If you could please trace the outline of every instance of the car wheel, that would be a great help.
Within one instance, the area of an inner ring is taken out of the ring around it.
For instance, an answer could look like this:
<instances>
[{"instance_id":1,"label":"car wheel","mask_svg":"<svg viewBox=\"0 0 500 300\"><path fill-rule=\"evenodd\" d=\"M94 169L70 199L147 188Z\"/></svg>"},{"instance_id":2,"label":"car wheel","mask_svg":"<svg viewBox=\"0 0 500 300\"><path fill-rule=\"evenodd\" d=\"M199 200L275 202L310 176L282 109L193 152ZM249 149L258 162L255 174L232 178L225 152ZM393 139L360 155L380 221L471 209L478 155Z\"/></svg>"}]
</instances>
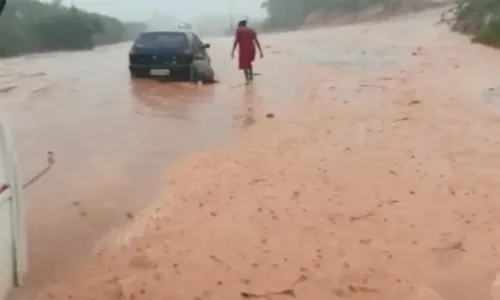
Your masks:
<instances>
[{"instance_id":1,"label":"car wheel","mask_svg":"<svg viewBox=\"0 0 500 300\"><path fill-rule=\"evenodd\" d=\"M210 83L214 81L214 74L213 70L209 64L205 61L200 61L193 62L193 72L195 81L201 81L205 83Z\"/></svg>"},{"instance_id":2,"label":"car wheel","mask_svg":"<svg viewBox=\"0 0 500 300\"><path fill-rule=\"evenodd\" d=\"M193 62L190 67L190 77L189 79L190 81L195 83L198 82L199 78L199 76L195 66Z\"/></svg>"},{"instance_id":3,"label":"car wheel","mask_svg":"<svg viewBox=\"0 0 500 300\"><path fill-rule=\"evenodd\" d=\"M139 76L136 72L132 71L130 71L130 77L133 78L138 78Z\"/></svg>"}]
</instances>

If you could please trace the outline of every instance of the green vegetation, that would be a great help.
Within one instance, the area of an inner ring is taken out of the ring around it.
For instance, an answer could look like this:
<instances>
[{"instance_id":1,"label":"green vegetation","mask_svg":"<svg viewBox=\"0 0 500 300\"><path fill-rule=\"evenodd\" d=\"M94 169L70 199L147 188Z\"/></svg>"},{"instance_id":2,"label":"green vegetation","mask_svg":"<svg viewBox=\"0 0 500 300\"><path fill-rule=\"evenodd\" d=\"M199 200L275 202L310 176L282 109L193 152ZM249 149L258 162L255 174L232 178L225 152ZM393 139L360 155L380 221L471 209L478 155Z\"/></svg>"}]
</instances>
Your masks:
<instances>
[{"instance_id":1,"label":"green vegetation","mask_svg":"<svg viewBox=\"0 0 500 300\"><path fill-rule=\"evenodd\" d=\"M453 24L452 28L455 30L472 36L474 41L494 46L500 46L500 0L459 0L455 9L454 8Z\"/></svg>"},{"instance_id":2,"label":"green vegetation","mask_svg":"<svg viewBox=\"0 0 500 300\"><path fill-rule=\"evenodd\" d=\"M1 15L6 5L6 0L0 0L0 15Z\"/></svg>"},{"instance_id":3,"label":"green vegetation","mask_svg":"<svg viewBox=\"0 0 500 300\"><path fill-rule=\"evenodd\" d=\"M385 16L389 16L405 10L409 11L422 9L438 5L429 0L268 0L261 5L268 11L269 17L266 24L266 29L277 29L294 28L303 24L307 17L311 14L316 12L341 13L355 13L360 12L368 8L376 6L380 7L382 12Z\"/></svg>"},{"instance_id":4,"label":"green vegetation","mask_svg":"<svg viewBox=\"0 0 500 300\"><path fill-rule=\"evenodd\" d=\"M302 25L303 21L312 13L320 11L325 12L335 12L335 11L348 13L360 11L374 4L380 4L386 7L383 9L392 9L400 5L402 1L386 0L268 0L261 6L268 11L269 17L267 24L266 24L268 28L291 28Z\"/></svg>"},{"instance_id":5,"label":"green vegetation","mask_svg":"<svg viewBox=\"0 0 500 300\"><path fill-rule=\"evenodd\" d=\"M90 49L97 45L121 42L131 38L143 29L141 24L124 24L118 19L81 10L75 7L65 7L57 0L52 3L43 3L33 0L9 0L0 18L0 56L8 56L36 52L60 50Z\"/></svg>"}]
</instances>

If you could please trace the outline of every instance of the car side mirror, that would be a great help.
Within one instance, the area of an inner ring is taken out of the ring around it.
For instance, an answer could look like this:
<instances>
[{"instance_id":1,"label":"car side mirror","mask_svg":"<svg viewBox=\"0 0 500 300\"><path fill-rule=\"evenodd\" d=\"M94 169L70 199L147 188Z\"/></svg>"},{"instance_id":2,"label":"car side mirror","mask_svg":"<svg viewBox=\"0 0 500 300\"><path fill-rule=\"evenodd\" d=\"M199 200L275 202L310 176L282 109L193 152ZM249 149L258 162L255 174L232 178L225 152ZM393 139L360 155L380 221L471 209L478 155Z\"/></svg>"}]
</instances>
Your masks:
<instances>
[{"instance_id":1,"label":"car side mirror","mask_svg":"<svg viewBox=\"0 0 500 300\"><path fill-rule=\"evenodd\" d=\"M210 48L210 44L205 44L204 43L203 48L206 49Z\"/></svg>"}]
</instances>

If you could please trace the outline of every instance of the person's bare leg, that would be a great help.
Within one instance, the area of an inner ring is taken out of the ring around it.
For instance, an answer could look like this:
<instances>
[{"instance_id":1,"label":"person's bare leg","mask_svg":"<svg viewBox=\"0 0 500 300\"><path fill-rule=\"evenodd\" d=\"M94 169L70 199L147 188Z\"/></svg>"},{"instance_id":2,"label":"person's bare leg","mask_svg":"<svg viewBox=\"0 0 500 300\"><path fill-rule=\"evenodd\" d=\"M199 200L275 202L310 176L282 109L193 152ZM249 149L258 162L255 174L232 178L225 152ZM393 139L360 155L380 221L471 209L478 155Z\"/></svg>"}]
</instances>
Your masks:
<instances>
[{"instance_id":1,"label":"person's bare leg","mask_svg":"<svg viewBox=\"0 0 500 300\"><path fill-rule=\"evenodd\" d=\"M245 81L246 84L249 84L250 80L250 73L249 69L244 69Z\"/></svg>"},{"instance_id":2,"label":"person's bare leg","mask_svg":"<svg viewBox=\"0 0 500 300\"><path fill-rule=\"evenodd\" d=\"M251 64L249 70L248 68L249 76L249 81L252 82L253 80L253 67Z\"/></svg>"}]
</instances>

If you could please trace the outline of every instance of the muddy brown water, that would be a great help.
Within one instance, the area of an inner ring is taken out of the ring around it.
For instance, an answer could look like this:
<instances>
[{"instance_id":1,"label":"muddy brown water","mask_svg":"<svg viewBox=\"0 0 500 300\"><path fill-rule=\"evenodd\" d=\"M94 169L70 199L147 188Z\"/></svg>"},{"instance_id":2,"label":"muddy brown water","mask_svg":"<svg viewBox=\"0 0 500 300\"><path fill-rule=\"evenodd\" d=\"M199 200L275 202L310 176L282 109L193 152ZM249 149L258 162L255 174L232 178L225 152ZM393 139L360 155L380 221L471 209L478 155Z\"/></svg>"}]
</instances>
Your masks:
<instances>
[{"instance_id":1,"label":"muddy brown water","mask_svg":"<svg viewBox=\"0 0 500 300\"><path fill-rule=\"evenodd\" d=\"M77 53L55 53L0 60L0 92L2 96L2 105L9 115L24 177L28 178L45 166L47 150L55 152L56 164L49 174L26 191L26 206L28 223L29 269L25 291L38 289L58 271L75 259L90 252L93 244L110 230L127 222L138 211L148 206L154 198L166 170L180 157L192 151L209 146L247 128L267 113L296 101L300 87L293 73L276 75L283 70L280 63L261 64L255 88L242 86L243 76L235 69L236 62L229 59L229 40L217 39L213 41L212 56L220 84L200 86L188 83L168 83L151 80L130 80L127 68L128 44L115 45ZM265 76L281 79L266 82ZM265 101L272 98L280 101Z\"/></svg>"},{"instance_id":2,"label":"muddy brown water","mask_svg":"<svg viewBox=\"0 0 500 300\"><path fill-rule=\"evenodd\" d=\"M389 113L376 113L384 107L370 108L371 94L358 92L376 87L360 83L357 77L359 69L377 76L380 85L397 94L396 102L406 103L420 96L428 107L419 115L418 105L401 122L415 119L415 125L408 125L409 132L431 130L417 121L426 117L440 126L440 130L450 135L440 136L456 143L455 134L477 129L474 134L481 137L480 125L469 128L462 124L471 124L472 117L461 115L458 106L468 102L446 101L454 97L475 98L484 85L494 86L493 77L484 71L495 56L487 50L470 47L467 41L433 25L439 13L405 17L401 23L366 24L335 29L296 32L262 37L266 58L257 63L257 72L262 73L250 89L242 85L242 76L235 69L236 62L229 59L230 39L211 40L213 60L220 84L205 86L161 83L149 80L130 81L126 68L128 44L105 47L89 52L43 54L0 61L0 90L3 108L9 112L24 175L29 177L45 165L45 155L48 150L55 152L57 162L54 170L26 192L30 268L24 293L37 290L59 271L90 252L94 243L112 229L123 225L154 200L166 172L180 158L192 152L227 140L259 122L272 112L278 120L282 111L302 101L314 100L315 93L305 94L307 85L317 77L309 73L308 64L327 66L348 75L343 78L329 78L325 82L336 89L334 106L343 107L351 100L352 108L360 115L350 129L359 129L351 138L365 140L364 128L367 121L394 116ZM445 295L450 285L462 285L452 277L451 284L444 280L432 286ZM433 141L416 136L416 144L431 151ZM409 107L394 104L386 106L403 114ZM440 83L443 78L460 87L459 91ZM405 71L409 61L413 73L396 82ZM418 78L410 89L403 81ZM375 111L367 114L365 106ZM488 115L485 119L491 121L494 117ZM431 118L439 115L439 122ZM435 104L430 99L440 99ZM393 78L387 78L388 71Z\"/></svg>"}]
</instances>

